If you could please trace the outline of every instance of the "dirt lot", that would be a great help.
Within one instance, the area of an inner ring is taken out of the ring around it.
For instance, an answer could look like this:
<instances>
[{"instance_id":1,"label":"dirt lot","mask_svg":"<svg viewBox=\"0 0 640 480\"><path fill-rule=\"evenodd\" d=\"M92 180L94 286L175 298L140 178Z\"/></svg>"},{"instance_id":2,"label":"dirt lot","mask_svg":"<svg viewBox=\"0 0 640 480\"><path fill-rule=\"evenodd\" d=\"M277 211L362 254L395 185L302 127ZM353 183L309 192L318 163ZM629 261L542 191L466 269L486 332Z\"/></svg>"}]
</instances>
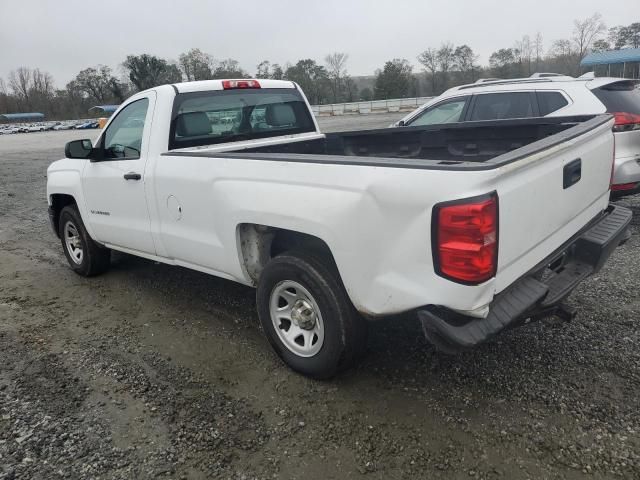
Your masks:
<instances>
[{"instance_id":1,"label":"dirt lot","mask_svg":"<svg viewBox=\"0 0 640 480\"><path fill-rule=\"evenodd\" d=\"M617 251L603 271L576 290L571 301L581 309L578 318L570 324L539 323L510 332L472 352L451 358L437 353L425 342L415 321L409 318L372 324L367 358L355 369L330 382L313 382L288 371L271 351L259 329L252 290L224 280L123 255L115 255L111 272L93 280L79 277L68 270L59 242L48 229L45 198L46 166L61 155L65 140L87 136L84 132L55 132L0 137L0 479L113 478L346 479L462 478L515 479L640 478L640 300L640 248L638 220L631 240ZM363 118L322 120L325 129L364 127ZM388 125L396 115L365 119L367 126ZM640 198L622 202L639 212Z\"/></svg>"}]
</instances>

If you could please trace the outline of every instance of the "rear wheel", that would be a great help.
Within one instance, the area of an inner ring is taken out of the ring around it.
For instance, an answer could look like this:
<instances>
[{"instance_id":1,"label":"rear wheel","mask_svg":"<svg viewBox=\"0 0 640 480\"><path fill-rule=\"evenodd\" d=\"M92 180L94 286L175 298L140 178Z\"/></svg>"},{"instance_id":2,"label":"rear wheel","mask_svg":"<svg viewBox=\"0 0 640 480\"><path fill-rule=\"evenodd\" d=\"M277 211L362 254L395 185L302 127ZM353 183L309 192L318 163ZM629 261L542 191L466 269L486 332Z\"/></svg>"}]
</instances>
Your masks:
<instances>
[{"instance_id":1,"label":"rear wheel","mask_svg":"<svg viewBox=\"0 0 640 480\"><path fill-rule=\"evenodd\" d=\"M91 239L85 227L81 217L75 205L68 205L61 211L59 221L59 234L65 255L71 268L77 273L84 276L91 276L100 274L108 270L110 265L110 250L99 245Z\"/></svg>"},{"instance_id":2,"label":"rear wheel","mask_svg":"<svg viewBox=\"0 0 640 480\"><path fill-rule=\"evenodd\" d=\"M351 304L331 258L302 252L287 252L276 257L268 263L261 275L257 291L257 304L260 321L269 341L282 360L295 371L314 378L325 379L352 365L364 350L366 343L366 323Z\"/></svg>"}]
</instances>

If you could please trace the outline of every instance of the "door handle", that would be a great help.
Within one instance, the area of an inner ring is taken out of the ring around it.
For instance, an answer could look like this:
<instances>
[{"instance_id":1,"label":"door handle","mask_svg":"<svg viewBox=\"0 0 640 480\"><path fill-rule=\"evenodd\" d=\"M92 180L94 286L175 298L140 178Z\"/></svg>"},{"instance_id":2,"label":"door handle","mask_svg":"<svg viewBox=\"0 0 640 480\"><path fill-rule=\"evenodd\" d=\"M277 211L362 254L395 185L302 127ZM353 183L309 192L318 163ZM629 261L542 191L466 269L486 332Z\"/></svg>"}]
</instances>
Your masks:
<instances>
[{"instance_id":1,"label":"door handle","mask_svg":"<svg viewBox=\"0 0 640 480\"><path fill-rule=\"evenodd\" d=\"M129 173L124 174L124 179L127 180L140 180L141 178L141 174L133 172L129 172Z\"/></svg>"},{"instance_id":2,"label":"door handle","mask_svg":"<svg viewBox=\"0 0 640 480\"><path fill-rule=\"evenodd\" d=\"M563 171L563 189L567 189L581 180L581 159L579 158L570 162L564 166Z\"/></svg>"}]
</instances>

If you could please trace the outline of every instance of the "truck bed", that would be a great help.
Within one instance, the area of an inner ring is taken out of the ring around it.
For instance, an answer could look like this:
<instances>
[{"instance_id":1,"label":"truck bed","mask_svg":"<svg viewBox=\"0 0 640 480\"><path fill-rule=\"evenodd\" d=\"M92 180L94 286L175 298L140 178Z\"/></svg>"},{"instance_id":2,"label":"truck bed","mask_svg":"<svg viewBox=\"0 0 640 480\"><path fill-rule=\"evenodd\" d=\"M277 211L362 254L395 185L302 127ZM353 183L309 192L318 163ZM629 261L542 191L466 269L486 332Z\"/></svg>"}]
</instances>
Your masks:
<instances>
[{"instance_id":1,"label":"truck bed","mask_svg":"<svg viewBox=\"0 0 640 480\"><path fill-rule=\"evenodd\" d=\"M162 225L166 242L194 265L201 258L213 259L206 267L218 268L218 256L230 263L219 269L234 278L242 278L234 259L219 246L237 243L236 226L247 224L263 225L313 235L328 245L349 288L349 296L358 310L371 316L400 312L428 304L440 304L460 311L481 313L496 293L503 291L605 210L608 204L610 175L613 156L612 118L608 115L579 117L541 118L409 128L397 128L288 137L268 138L259 147L253 142L193 147L168 151L152 166L154 187L162 200L157 209L166 211L165 200L170 194L180 198L183 218L178 223L168 220ZM499 245L496 277L480 287L453 283L434 273L430 235L433 209L439 204L493 193L499 198ZM220 239L204 233L187 249L182 231L199 232L204 222L229 236ZM209 206L206 220L184 213L201 210L204 201Z\"/></svg>"},{"instance_id":2,"label":"truck bed","mask_svg":"<svg viewBox=\"0 0 640 480\"><path fill-rule=\"evenodd\" d=\"M378 166L404 168L457 170L487 170L509 163L577 137L609 120L609 115L583 116L473 122L428 126L391 128L331 133L315 139L283 141L264 146L231 146L223 152L218 148L210 149L205 147L166 152L167 155L177 156L226 157L240 156L246 159L257 160Z\"/></svg>"}]
</instances>

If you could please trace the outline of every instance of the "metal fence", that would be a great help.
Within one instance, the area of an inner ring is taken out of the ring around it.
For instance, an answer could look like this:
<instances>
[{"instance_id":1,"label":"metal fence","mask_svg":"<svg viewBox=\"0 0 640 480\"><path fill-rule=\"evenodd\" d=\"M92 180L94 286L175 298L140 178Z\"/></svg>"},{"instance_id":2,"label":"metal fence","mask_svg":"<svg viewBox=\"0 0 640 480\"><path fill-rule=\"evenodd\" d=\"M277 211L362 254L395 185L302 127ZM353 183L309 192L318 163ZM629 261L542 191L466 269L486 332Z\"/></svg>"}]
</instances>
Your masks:
<instances>
[{"instance_id":1,"label":"metal fence","mask_svg":"<svg viewBox=\"0 0 640 480\"><path fill-rule=\"evenodd\" d=\"M429 101L432 97L417 97L415 98L407 98L369 101L321 105L313 105L311 108L315 116L327 116L357 114L385 113L394 112L411 111Z\"/></svg>"}]
</instances>

